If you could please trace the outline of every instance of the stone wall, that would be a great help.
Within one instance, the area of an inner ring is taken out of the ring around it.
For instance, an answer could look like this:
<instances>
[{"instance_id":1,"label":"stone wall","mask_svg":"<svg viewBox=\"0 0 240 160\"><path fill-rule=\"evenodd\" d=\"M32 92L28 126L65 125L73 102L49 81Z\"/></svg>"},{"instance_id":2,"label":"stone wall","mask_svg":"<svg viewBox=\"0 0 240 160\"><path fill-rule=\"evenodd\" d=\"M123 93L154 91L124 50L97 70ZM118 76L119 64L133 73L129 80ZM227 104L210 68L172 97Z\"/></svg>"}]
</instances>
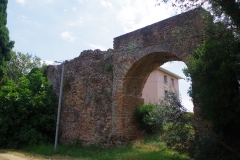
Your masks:
<instances>
[{"instance_id":1,"label":"stone wall","mask_svg":"<svg viewBox=\"0 0 240 160\"><path fill-rule=\"evenodd\" d=\"M164 20L145 27L129 33L122 35L118 37L114 38L114 50L123 51L127 50L131 52L137 49L140 50L152 46L161 45L163 49L165 49L178 56L183 58L193 51L196 47L197 44L202 43L204 34L205 23L204 22L203 15L207 12L201 8L197 8L197 9L178 15L172 17Z\"/></svg>"},{"instance_id":2,"label":"stone wall","mask_svg":"<svg viewBox=\"0 0 240 160\"><path fill-rule=\"evenodd\" d=\"M149 75L155 68L169 61L185 61L188 56L193 52L197 45L203 43L204 30L205 26L202 14L207 12L200 8L170 18L124 35L114 38L114 50L109 49L108 51L92 50L83 51L80 56L70 61L65 61L65 67L63 91L63 98L60 122L60 140L64 143L73 143L78 139L85 144L120 145L129 140L136 139L142 134L138 129L138 123L135 118L134 114L136 107L144 103L141 97L142 90ZM48 79L53 85L55 93L59 93L59 89L61 70L61 66L48 66Z\"/></svg>"},{"instance_id":3,"label":"stone wall","mask_svg":"<svg viewBox=\"0 0 240 160\"><path fill-rule=\"evenodd\" d=\"M60 141L64 143L74 143L77 139L81 140L85 144L107 144L112 143L111 140L112 112L111 108L112 102L112 86L113 78L112 61L113 51L111 50L106 51L94 50L95 51L89 50L81 52L80 56L70 61L66 61L65 64L62 104L60 123ZM61 65L57 66L48 66L48 80L53 84L55 93L59 92L61 69Z\"/></svg>"}]
</instances>

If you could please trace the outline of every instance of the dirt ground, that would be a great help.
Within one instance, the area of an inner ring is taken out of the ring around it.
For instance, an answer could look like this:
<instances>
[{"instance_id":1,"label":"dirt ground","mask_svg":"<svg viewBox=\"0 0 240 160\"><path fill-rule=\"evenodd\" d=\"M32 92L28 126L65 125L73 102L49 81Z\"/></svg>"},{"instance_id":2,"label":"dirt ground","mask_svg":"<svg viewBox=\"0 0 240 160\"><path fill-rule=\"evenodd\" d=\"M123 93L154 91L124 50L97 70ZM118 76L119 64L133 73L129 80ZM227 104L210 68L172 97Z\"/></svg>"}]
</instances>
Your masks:
<instances>
[{"instance_id":1,"label":"dirt ground","mask_svg":"<svg viewBox=\"0 0 240 160\"><path fill-rule=\"evenodd\" d=\"M21 151L7 150L0 150L0 160L74 160L73 158L65 157L63 157L59 155L55 155L48 157L36 156L26 154L28 153L19 152Z\"/></svg>"},{"instance_id":2,"label":"dirt ground","mask_svg":"<svg viewBox=\"0 0 240 160\"><path fill-rule=\"evenodd\" d=\"M45 158L41 157L35 157L31 155L29 155L23 152L12 150L0 150L0 160L41 160Z\"/></svg>"},{"instance_id":3,"label":"dirt ground","mask_svg":"<svg viewBox=\"0 0 240 160\"><path fill-rule=\"evenodd\" d=\"M0 153L0 160L28 160L28 158L24 158L17 156L7 153Z\"/></svg>"}]
</instances>

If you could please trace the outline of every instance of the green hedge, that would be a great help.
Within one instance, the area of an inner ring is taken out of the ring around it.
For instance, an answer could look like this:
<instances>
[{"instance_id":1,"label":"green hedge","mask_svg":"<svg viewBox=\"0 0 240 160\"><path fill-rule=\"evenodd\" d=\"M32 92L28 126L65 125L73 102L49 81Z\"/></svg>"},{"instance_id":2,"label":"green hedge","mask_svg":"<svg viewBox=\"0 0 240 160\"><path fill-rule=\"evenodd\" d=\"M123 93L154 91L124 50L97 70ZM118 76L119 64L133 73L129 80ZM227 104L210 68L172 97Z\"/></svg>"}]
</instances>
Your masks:
<instances>
[{"instance_id":1,"label":"green hedge","mask_svg":"<svg viewBox=\"0 0 240 160\"><path fill-rule=\"evenodd\" d=\"M33 69L28 75L20 78L18 84L16 84L11 80L8 81L6 85L2 86L0 90L0 147L5 148L18 148L23 146L36 144L50 142L54 140L56 119L57 99L56 95L52 92L52 87L45 77L43 75L39 69Z\"/></svg>"}]
</instances>

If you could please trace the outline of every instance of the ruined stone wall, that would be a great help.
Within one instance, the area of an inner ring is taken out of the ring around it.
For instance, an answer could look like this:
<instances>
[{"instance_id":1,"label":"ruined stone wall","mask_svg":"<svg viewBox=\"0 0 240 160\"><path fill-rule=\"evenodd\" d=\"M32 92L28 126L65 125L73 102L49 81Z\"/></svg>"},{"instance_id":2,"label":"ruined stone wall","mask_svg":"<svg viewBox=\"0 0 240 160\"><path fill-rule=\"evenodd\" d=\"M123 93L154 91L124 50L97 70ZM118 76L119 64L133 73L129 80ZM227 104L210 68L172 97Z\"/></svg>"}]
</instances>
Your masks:
<instances>
[{"instance_id":1,"label":"ruined stone wall","mask_svg":"<svg viewBox=\"0 0 240 160\"><path fill-rule=\"evenodd\" d=\"M106 51L94 50L88 50L82 52L79 57L65 62L62 104L60 123L60 141L64 143L74 143L78 139L85 144L104 144L106 145L112 143L111 134L112 116L112 96L112 86L113 78L112 61L113 51L111 50ZM61 65L56 66L48 66L48 79L53 85L55 93L59 93L59 89L61 72Z\"/></svg>"},{"instance_id":2,"label":"ruined stone wall","mask_svg":"<svg viewBox=\"0 0 240 160\"><path fill-rule=\"evenodd\" d=\"M188 56L194 51L198 44L203 43L204 32L205 26L202 14L207 12L200 8L170 18L124 35L114 38L114 50L103 51L97 50L93 50L83 51L80 56L70 61L65 61L65 67L63 91L63 98L60 122L60 140L64 143L73 143L78 139L85 144L120 145L129 140L136 139L139 135L138 124L134 116L135 109L144 102L141 97L141 93L149 74L157 67L167 62L175 60L180 61L185 61ZM53 85L55 93L59 93L59 88L61 72L61 65L57 66L49 66L47 71L48 79Z\"/></svg>"}]
</instances>

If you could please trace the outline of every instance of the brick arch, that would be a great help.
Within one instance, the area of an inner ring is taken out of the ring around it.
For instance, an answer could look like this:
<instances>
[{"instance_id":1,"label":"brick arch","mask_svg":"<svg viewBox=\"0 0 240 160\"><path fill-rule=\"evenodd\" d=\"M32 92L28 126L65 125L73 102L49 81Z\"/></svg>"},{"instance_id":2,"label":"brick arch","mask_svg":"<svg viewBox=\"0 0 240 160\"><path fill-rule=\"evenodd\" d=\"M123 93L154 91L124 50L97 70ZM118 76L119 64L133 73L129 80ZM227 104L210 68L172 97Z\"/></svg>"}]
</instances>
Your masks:
<instances>
[{"instance_id":1,"label":"brick arch","mask_svg":"<svg viewBox=\"0 0 240 160\"><path fill-rule=\"evenodd\" d=\"M138 128L138 123L135 117L135 109L145 101L141 97L142 91L148 77L151 72L159 66L167 62L172 61L181 61L181 58L171 53L165 52L156 52L148 53L144 52L146 53L143 57L140 53L135 55L135 60L126 60L125 70L121 73L121 77L118 81L118 87L116 96L117 102L116 111L117 113L115 118L115 122L114 126L116 126L115 130L115 134L122 136L129 140L137 138L140 132ZM141 58L137 58L137 56L140 57Z\"/></svg>"},{"instance_id":2,"label":"brick arch","mask_svg":"<svg viewBox=\"0 0 240 160\"><path fill-rule=\"evenodd\" d=\"M204 23L202 13L207 13L202 9L200 8L195 10L188 12L182 14L151 25L115 38L114 41L114 47L115 53L113 57L114 71L115 75L113 77L112 112L112 134L129 139L135 139L139 132L134 114L136 107L144 103L141 97L142 90L149 75L154 69L168 61L185 61L196 48L198 44L203 43Z\"/></svg>"}]
</instances>

